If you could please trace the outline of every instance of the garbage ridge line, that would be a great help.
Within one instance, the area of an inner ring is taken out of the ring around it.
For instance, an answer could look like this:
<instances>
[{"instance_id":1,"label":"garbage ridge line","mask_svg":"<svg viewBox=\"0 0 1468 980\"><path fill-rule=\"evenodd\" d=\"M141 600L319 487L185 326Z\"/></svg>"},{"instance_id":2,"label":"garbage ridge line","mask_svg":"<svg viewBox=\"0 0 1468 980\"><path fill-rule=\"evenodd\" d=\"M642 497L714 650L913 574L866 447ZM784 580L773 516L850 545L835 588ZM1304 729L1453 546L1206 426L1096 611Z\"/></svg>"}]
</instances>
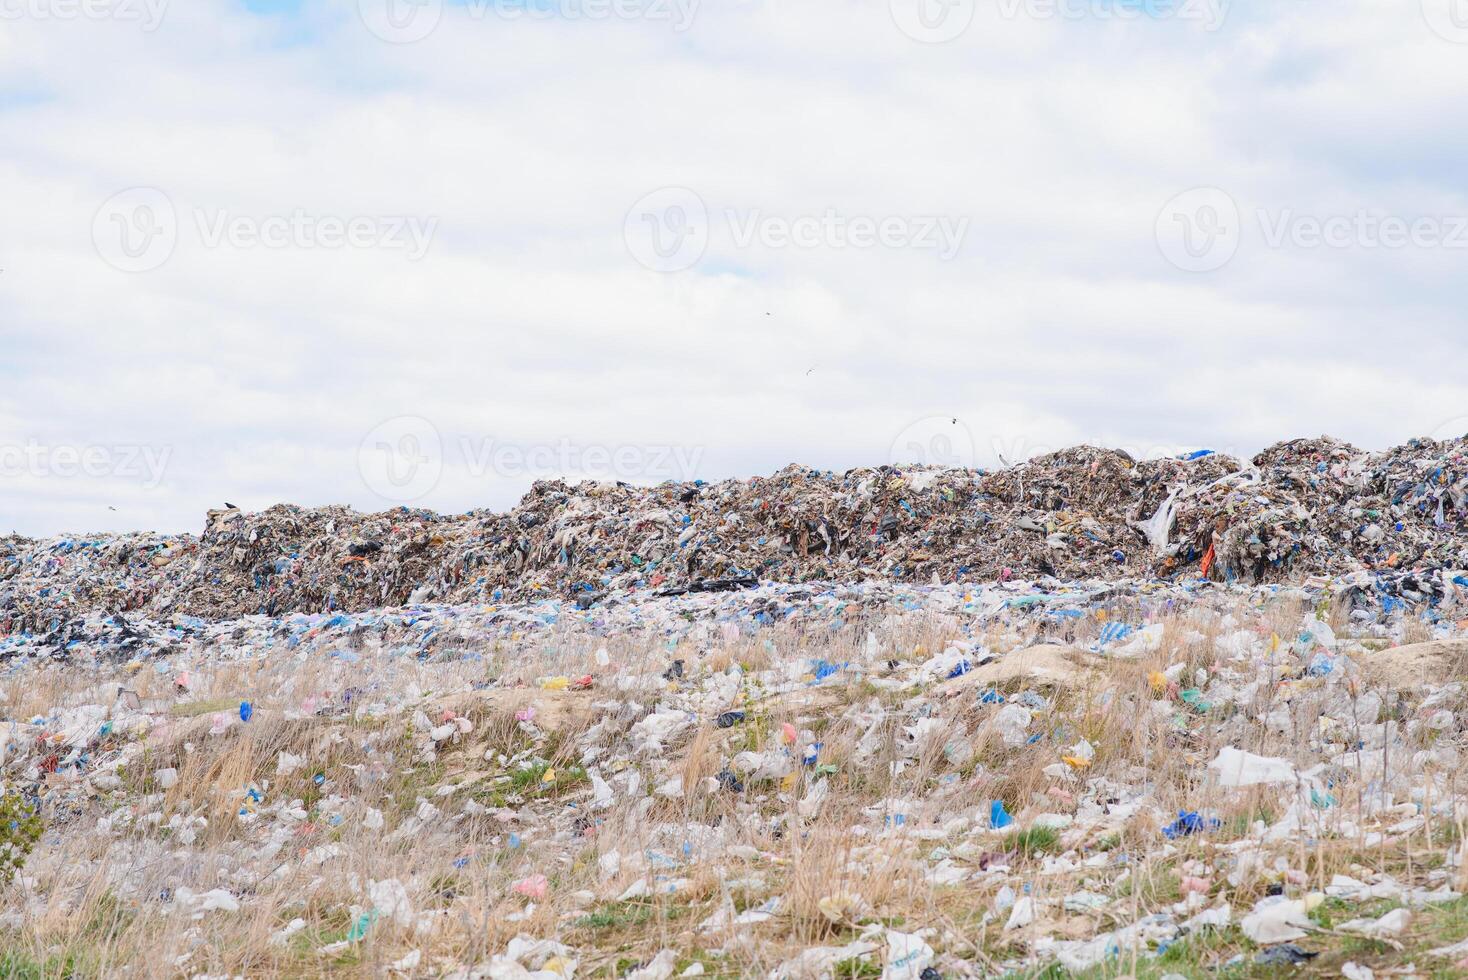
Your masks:
<instances>
[{"instance_id":1,"label":"garbage ridge line","mask_svg":"<svg viewBox=\"0 0 1468 980\"><path fill-rule=\"evenodd\" d=\"M747 588L759 581L808 582L986 583L1023 579L1178 582L1193 579L1248 585L1336 581L1431 605L1468 582L1468 439L1417 439L1383 452L1367 452L1329 437L1278 442L1247 462L1207 450L1178 459L1138 460L1121 451L1081 445L1001 470L891 466L832 472L791 465L767 477L642 485L540 480L512 510L448 515L404 507L370 515L339 506L305 508L284 503L255 514L228 507L209 511L203 534L120 533L0 538L0 635L49 632L87 614L199 617L216 621L307 612L352 612L422 603L523 602L555 597L587 608L638 591L697 592Z\"/></svg>"}]
</instances>

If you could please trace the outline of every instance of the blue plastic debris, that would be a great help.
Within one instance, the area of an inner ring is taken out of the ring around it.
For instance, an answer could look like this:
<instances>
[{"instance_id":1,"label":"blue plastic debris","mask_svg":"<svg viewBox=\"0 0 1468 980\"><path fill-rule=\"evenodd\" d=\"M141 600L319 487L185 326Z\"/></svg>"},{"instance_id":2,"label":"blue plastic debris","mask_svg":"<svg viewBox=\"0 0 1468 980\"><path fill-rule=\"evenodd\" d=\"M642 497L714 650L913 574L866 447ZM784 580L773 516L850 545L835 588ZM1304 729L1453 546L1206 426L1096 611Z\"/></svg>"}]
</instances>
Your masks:
<instances>
[{"instance_id":1,"label":"blue plastic debris","mask_svg":"<svg viewBox=\"0 0 1468 980\"><path fill-rule=\"evenodd\" d=\"M253 714L253 707L251 702L242 700L239 706L239 717L242 722L249 722Z\"/></svg>"},{"instance_id":2,"label":"blue plastic debris","mask_svg":"<svg viewBox=\"0 0 1468 980\"><path fill-rule=\"evenodd\" d=\"M812 671L817 681L827 678L840 671L846 665L842 665L833 664L823 659L812 661Z\"/></svg>"},{"instance_id":3,"label":"blue plastic debris","mask_svg":"<svg viewBox=\"0 0 1468 980\"><path fill-rule=\"evenodd\" d=\"M954 679L967 673L973 668L968 660L960 660L949 672L946 676L946 679Z\"/></svg>"},{"instance_id":4,"label":"blue plastic debris","mask_svg":"<svg viewBox=\"0 0 1468 980\"><path fill-rule=\"evenodd\" d=\"M372 925L378 917L378 913L374 910L369 912L365 912L358 916L346 937L349 942L357 942L364 938Z\"/></svg>"},{"instance_id":5,"label":"blue plastic debris","mask_svg":"<svg viewBox=\"0 0 1468 980\"><path fill-rule=\"evenodd\" d=\"M990 827L994 829L1001 829L1013 824L1013 818L1007 812L1002 800L993 800L990 806Z\"/></svg>"},{"instance_id":6,"label":"blue plastic debris","mask_svg":"<svg viewBox=\"0 0 1468 980\"><path fill-rule=\"evenodd\" d=\"M1217 829L1222 823L1216 818L1205 818L1195 811L1179 811L1177 820L1161 830L1166 838L1171 839Z\"/></svg>"}]
</instances>

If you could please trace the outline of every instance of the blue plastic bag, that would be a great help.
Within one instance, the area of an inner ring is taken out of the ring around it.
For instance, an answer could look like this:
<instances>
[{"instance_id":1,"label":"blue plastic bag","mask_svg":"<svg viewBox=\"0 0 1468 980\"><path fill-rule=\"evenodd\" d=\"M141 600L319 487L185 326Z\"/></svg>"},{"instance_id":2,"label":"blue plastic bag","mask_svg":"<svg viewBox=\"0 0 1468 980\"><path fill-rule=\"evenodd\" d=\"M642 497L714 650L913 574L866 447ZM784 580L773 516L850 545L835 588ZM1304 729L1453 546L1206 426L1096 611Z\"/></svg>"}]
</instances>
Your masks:
<instances>
[{"instance_id":1,"label":"blue plastic bag","mask_svg":"<svg viewBox=\"0 0 1468 980\"><path fill-rule=\"evenodd\" d=\"M1179 811L1177 820L1161 830L1166 838L1171 839L1217 829L1222 823L1216 818L1204 818L1195 811Z\"/></svg>"},{"instance_id":2,"label":"blue plastic bag","mask_svg":"<svg viewBox=\"0 0 1468 980\"><path fill-rule=\"evenodd\" d=\"M1012 817L1007 812L1002 800L995 800L991 802L990 815L990 826L994 829L1001 829L1010 825L1014 822Z\"/></svg>"}]
</instances>

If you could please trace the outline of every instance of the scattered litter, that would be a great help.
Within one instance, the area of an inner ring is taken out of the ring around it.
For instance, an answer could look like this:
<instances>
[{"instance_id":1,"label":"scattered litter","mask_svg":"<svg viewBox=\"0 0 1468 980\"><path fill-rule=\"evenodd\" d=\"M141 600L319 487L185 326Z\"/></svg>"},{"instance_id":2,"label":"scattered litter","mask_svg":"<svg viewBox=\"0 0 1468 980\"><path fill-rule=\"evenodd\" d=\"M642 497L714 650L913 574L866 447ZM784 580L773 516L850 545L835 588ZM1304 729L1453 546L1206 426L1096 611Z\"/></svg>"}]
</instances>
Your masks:
<instances>
[{"instance_id":1,"label":"scattered litter","mask_svg":"<svg viewBox=\"0 0 1468 980\"><path fill-rule=\"evenodd\" d=\"M1285 759L1259 756L1230 747L1224 747L1210 763L1208 768L1216 772L1220 786L1235 787L1263 784L1292 783L1298 778L1294 767Z\"/></svg>"},{"instance_id":2,"label":"scattered litter","mask_svg":"<svg viewBox=\"0 0 1468 980\"><path fill-rule=\"evenodd\" d=\"M1376 919L1353 919L1342 923L1337 927L1340 931L1357 933L1374 938L1394 937L1402 932L1410 922L1411 914L1406 908L1399 908L1388 912Z\"/></svg>"},{"instance_id":3,"label":"scattered litter","mask_svg":"<svg viewBox=\"0 0 1468 980\"><path fill-rule=\"evenodd\" d=\"M1281 943L1269 947L1254 956L1254 965L1265 966L1294 966L1306 963L1318 956L1319 952L1307 951L1298 946L1291 943Z\"/></svg>"},{"instance_id":4,"label":"scattered litter","mask_svg":"<svg viewBox=\"0 0 1468 980\"><path fill-rule=\"evenodd\" d=\"M1220 826L1220 821L1216 818L1204 818L1199 813L1190 811L1179 811L1175 821L1163 828L1162 833L1169 839L1207 832Z\"/></svg>"},{"instance_id":5,"label":"scattered litter","mask_svg":"<svg viewBox=\"0 0 1468 980\"><path fill-rule=\"evenodd\" d=\"M1269 896L1260 900L1240 922L1241 929L1249 939L1261 945L1288 942L1305 937L1317 925L1309 918L1306 901L1294 900L1281 896Z\"/></svg>"}]
</instances>

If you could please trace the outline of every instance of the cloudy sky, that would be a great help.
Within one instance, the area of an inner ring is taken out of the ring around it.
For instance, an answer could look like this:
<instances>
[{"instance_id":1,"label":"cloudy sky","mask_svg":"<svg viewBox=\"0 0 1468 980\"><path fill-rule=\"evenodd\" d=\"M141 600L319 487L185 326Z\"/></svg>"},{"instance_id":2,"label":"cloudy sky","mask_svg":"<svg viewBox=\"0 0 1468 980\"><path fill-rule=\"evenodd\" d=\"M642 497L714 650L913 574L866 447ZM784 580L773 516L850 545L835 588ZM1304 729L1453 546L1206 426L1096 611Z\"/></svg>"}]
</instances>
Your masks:
<instances>
[{"instance_id":1,"label":"cloudy sky","mask_svg":"<svg viewBox=\"0 0 1468 980\"><path fill-rule=\"evenodd\" d=\"M552 473L643 481L765 474L794 460L827 469L915 460L989 465L1084 441L1155 455L1205 446L1248 454L1278 439L1329 433L1371 448L1468 430L1468 195L1462 178L1468 150L1468 2L1459 0L803 0L0 0L0 531L199 530L207 506L344 503L376 511L405 502L447 511L510 506L536 477Z\"/></svg>"}]
</instances>

